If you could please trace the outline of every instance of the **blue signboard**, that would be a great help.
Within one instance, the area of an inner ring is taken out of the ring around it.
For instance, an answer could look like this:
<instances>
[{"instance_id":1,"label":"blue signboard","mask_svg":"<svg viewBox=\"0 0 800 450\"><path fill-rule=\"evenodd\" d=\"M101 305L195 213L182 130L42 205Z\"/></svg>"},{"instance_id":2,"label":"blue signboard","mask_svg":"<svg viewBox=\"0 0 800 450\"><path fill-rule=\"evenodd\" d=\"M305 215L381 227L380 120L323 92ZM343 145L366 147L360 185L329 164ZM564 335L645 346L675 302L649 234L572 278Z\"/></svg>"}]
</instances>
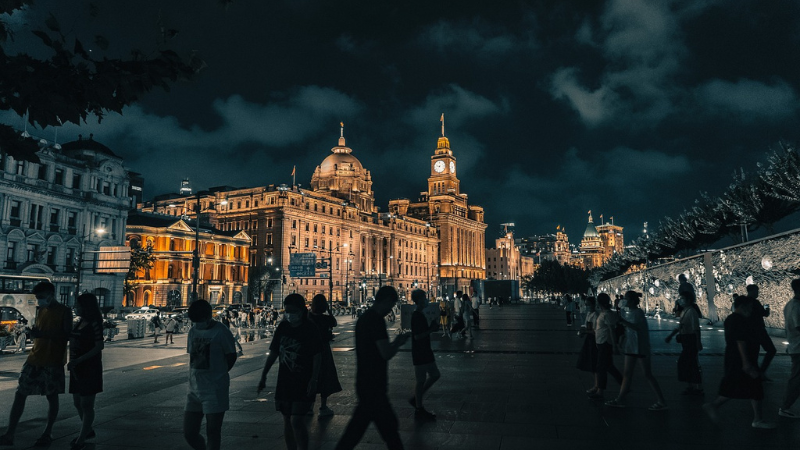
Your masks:
<instances>
[{"instance_id":1,"label":"blue signboard","mask_svg":"<svg viewBox=\"0 0 800 450\"><path fill-rule=\"evenodd\" d=\"M291 277L315 277L316 253L290 253L290 260L289 269Z\"/></svg>"}]
</instances>

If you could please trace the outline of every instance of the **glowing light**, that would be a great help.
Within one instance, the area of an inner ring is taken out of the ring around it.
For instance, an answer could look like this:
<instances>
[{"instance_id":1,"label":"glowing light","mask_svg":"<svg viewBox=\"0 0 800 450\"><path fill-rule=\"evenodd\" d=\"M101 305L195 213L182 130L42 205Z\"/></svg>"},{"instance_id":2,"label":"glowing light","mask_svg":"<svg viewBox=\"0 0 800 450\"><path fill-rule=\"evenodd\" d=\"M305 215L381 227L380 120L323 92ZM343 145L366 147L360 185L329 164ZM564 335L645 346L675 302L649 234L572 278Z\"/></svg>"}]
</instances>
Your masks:
<instances>
[{"instance_id":1,"label":"glowing light","mask_svg":"<svg viewBox=\"0 0 800 450\"><path fill-rule=\"evenodd\" d=\"M751 285L755 284L752 276L748 276L746 279L746 285Z\"/></svg>"},{"instance_id":2,"label":"glowing light","mask_svg":"<svg viewBox=\"0 0 800 450\"><path fill-rule=\"evenodd\" d=\"M763 257L761 263L763 269L766 270L770 270L773 266L773 264L771 258L767 256Z\"/></svg>"},{"instance_id":3,"label":"glowing light","mask_svg":"<svg viewBox=\"0 0 800 450\"><path fill-rule=\"evenodd\" d=\"M652 287L649 288L649 293L652 295L656 294L655 293L655 289Z\"/></svg>"},{"instance_id":4,"label":"glowing light","mask_svg":"<svg viewBox=\"0 0 800 450\"><path fill-rule=\"evenodd\" d=\"M654 284L657 288L658 287L660 286L660 282L657 278L654 282Z\"/></svg>"}]
</instances>

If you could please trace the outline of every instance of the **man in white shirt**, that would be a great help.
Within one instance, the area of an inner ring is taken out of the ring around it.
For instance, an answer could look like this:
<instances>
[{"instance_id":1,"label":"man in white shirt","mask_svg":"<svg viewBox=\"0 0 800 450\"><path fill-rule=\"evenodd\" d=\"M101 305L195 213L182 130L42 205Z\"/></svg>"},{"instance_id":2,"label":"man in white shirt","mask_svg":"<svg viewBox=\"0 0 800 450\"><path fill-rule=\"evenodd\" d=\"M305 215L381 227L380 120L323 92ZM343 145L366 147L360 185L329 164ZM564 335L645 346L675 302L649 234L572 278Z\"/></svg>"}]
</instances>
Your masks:
<instances>
[{"instance_id":1,"label":"man in white shirt","mask_svg":"<svg viewBox=\"0 0 800 450\"><path fill-rule=\"evenodd\" d=\"M789 342L787 352L790 355L792 363L790 376L787 383L786 391L782 405L779 410L779 416L796 419L800 418L800 414L795 413L790 409L800 395L800 279L793 279L791 285L794 295L784 307L784 318L787 342Z\"/></svg>"}]
</instances>

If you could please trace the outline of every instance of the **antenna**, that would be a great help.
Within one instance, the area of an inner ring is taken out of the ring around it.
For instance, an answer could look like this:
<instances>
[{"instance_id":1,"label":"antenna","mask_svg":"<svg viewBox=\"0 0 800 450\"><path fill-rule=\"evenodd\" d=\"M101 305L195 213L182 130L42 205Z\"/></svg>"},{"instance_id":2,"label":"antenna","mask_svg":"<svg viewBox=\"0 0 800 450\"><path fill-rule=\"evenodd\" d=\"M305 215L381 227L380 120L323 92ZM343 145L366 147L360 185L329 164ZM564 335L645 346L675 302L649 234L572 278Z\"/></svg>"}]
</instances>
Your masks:
<instances>
[{"instance_id":1,"label":"antenna","mask_svg":"<svg viewBox=\"0 0 800 450\"><path fill-rule=\"evenodd\" d=\"M514 223L503 223L499 225L504 228L504 234L507 234L508 232L508 228L512 228L516 226L515 225Z\"/></svg>"}]
</instances>

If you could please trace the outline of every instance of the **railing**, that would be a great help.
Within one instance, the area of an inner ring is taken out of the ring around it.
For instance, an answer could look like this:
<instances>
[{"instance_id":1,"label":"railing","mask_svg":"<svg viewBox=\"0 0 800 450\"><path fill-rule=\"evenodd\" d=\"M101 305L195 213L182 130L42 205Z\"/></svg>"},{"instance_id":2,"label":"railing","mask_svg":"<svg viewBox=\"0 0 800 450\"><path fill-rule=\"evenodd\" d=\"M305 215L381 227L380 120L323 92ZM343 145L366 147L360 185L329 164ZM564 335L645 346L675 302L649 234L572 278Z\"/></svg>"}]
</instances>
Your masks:
<instances>
[{"instance_id":1,"label":"railing","mask_svg":"<svg viewBox=\"0 0 800 450\"><path fill-rule=\"evenodd\" d=\"M5 269L15 270L17 267L18 263L15 261L6 261L5 264Z\"/></svg>"}]
</instances>

